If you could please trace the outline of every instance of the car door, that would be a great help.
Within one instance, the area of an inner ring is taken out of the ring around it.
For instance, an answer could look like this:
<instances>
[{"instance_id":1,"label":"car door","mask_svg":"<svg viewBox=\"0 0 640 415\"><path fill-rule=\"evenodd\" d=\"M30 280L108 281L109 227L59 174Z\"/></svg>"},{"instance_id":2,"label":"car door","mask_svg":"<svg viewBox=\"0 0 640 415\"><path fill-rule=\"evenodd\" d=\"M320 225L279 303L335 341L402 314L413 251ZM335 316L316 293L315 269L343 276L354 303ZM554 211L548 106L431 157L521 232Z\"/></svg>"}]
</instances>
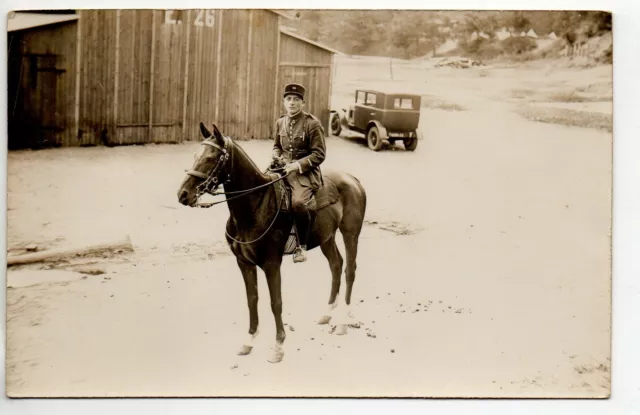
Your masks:
<instances>
[{"instance_id":1,"label":"car door","mask_svg":"<svg viewBox=\"0 0 640 415\"><path fill-rule=\"evenodd\" d=\"M378 103L378 94L371 92L365 92L362 102L359 97L356 103L354 121L355 127L362 130L366 129L369 122L374 119L379 120L381 116L381 111L376 106Z\"/></svg>"}]
</instances>

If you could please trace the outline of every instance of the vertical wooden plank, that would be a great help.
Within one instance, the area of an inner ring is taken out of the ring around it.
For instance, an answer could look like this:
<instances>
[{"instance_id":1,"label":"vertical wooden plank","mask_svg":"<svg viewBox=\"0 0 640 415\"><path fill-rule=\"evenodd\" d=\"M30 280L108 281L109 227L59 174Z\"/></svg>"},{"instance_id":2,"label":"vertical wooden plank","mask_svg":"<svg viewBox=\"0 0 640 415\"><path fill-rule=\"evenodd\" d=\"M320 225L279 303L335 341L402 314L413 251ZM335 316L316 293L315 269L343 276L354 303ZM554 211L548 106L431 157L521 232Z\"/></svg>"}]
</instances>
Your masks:
<instances>
[{"instance_id":1,"label":"vertical wooden plank","mask_svg":"<svg viewBox=\"0 0 640 415\"><path fill-rule=\"evenodd\" d=\"M320 92L318 86L318 76L321 68L311 68L311 77L313 84L311 100L313 104L313 108L314 113L318 118L322 118L321 110L318 104L319 104Z\"/></svg>"},{"instance_id":2,"label":"vertical wooden plank","mask_svg":"<svg viewBox=\"0 0 640 415\"><path fill-rule=\"evenodd\" d=\"M183 141L187 135L187 103L189 80L189 57L190 47L191 17L191 8L187 12L187 17L186 21L187 25L186 31L185 50L185 59L184 82L183 101L182 132L182 136L180 141Z\"/></svg>"},{"instance_id":3,"label":"vertical wooden plank","mask_svg":"<svg viewBox=\"0 0 640 415\"><path fill-rule=\"evenodd\" d=\"M277 36L276 53L275 78L274 102L273 109L272 123L271 128L273 129L275 128L275 121L279 116L280 113L279 108L280 101L279 97L280 93L280 64L281 60L280 56L281 52L281 41L282 35L279 28L280 16L278 16ZM277 131L273 130L270 137L274 139Z\"/></svg>"},{"instance_id":4,"label":"vertical wooden plank","mask_svg":"<svg viewBox=\"0 0 640 415\"><path fill-rule=\"evenodd\" d=\"M82 51L82 24L85 12L79 10L79 17L77 23L76 48L76 62L75 85L75 98L74 121L74 130L73 135L78 139L80 127L80 96L81 76L81 72L83 67L82 56L83 56Z\"/></svg>"},{"instance_id":5,"label":"vertical wooden plank","mask_svg":"<svg viewBox=\"0 0 640 415\"><path fill-rule=\"evenodd\" d=\"M332 52L331 55L331 65L328 72L329 74L329 80L328 85L329 83L328 92L328 107L330 111L332 104L333 89L333 85L335 62L335 56Z\"/></svg>"},{"instance_id":6,"label":"vertical wooden plank","mask_svg":"<svg viewBox=\"0 0 640 415\"><path fill-rule=\"evenodd\" d=\"M268 138L272 136L273 125L275 121L274 116L275 106L280 105L279 101L274 103L274 95L278 88L278 77L274 77L278 65L277 46L279 32L277 15L266 10L254 10L252 41L252 54L250 90L248 137L253 138Z\"/></svg>"},{"instance_id":7,"label":"vertical wooden plank","mask_svg":"<svg viewBox=\"0 0 640 415\"><path fill-rule=\"evenodd\" d=\"M249 125L250 121L249 112L249 98L251 89L250 87L252 83L251 73L252 57L252 42L253 20L254 15L253 10L249 10L248 39L247 41L248 45L248 55L246 69L246 75L245 98L244 115L242 123L243 123L243 134L245 139L249 133L250 126Z\"/></svg>"},{"instance_id":8,"label":"vertical wooden plank","mask_svg":"<svg viewBox=\"0 0 640 415\"><path fill-rule=\"evenodd\" d=\"M114 136L113 139L117 141L118 133L117 135L118 112L118 98L119 78L119 74L120 38L120 23L121 11L118 9L116 13L115 46L115 58L114 81L113 115L112 125L114 126L112 128Z\"/></svg>"},{"instance_id":9,"label":"vertical wooden plank","mask_svg":"<svg viewBox=\"0 0 640 415\"><path fill-rule=\"evenodd\" d=\"M153 120L153 107L154 83L155 75L154 71L155 57L155 46L156 24L155 20L156 14L156 10L152 10L151 46L150 69L150 76L149 99L149 116L148 123L149 125L147 142L152 142Z\"/></svg>"},{"instance_id":10,"label":"vertical wooden plank","mask_svg":"<svg viewBox=\"0 0 640 415\"><path fill-rule=\"evenodd\" d=\"M216 79L215 86L216 84L215 103L215 114L214 118L216 123L218 122L219 112L220 104L219 106L220 88L220 76L222 64L221 62L222 46L222 33L223 19L224 9L220 9L219 12L220 17L219 21L218 30L217 42L216 65Z\"/></svg>"}]
</instances>

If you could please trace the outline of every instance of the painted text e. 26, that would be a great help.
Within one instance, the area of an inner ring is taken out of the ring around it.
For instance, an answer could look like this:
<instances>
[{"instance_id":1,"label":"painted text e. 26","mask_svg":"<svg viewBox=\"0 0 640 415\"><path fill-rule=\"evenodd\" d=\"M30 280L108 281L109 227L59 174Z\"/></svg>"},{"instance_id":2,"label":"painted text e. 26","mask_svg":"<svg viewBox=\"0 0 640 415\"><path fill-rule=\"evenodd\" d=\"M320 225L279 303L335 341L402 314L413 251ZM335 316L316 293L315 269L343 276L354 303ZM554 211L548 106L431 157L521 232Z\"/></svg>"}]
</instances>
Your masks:
<instances>
[{"instance_id":1,"label":"painted text e. 26","mask_svg":"<svg viewBox=\"0 0 640 415\"><path fill-rule=\"evenodd\" d=\"M198 10L193 10L191 14L193 22L189 22L195 26L202 27L204 26L209 27L213 27L215 24L215 10L210 10L200 9ZM165 10L165 15L164 24L182 24L182 17L187 15L187 11Z\"/></svg>"}]
</instances>

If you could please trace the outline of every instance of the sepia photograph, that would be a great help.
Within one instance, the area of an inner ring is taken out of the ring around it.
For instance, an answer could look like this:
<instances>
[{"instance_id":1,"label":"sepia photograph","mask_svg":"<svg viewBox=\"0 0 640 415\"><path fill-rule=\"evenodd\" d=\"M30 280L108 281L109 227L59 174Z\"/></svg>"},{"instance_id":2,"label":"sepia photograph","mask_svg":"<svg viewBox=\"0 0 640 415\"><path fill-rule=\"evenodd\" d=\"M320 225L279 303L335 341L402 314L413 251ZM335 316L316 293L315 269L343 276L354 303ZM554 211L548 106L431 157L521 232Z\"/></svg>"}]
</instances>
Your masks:
<instances>
[{"instance_id":1,"label":"sepia photograph","mask_svg":"<svg viewBox=\"0 0 640 415\"><path fill-rule=\"evenodd\" d=\"M611 394L612 335L613 13L595 10L171 9L93 9L13 10L7 16L6 395L11 398L176 397L431 398L609 398Z\"/></svg>"}]
</instances>

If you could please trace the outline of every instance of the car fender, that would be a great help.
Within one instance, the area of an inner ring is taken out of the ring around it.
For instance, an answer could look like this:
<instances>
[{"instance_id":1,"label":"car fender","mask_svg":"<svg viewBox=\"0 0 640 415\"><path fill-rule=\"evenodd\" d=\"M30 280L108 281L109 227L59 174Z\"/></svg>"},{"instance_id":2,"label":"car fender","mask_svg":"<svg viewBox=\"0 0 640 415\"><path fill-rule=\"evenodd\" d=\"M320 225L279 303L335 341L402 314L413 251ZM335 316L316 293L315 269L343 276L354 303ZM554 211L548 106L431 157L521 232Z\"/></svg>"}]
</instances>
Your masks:
<instances>
[{"instance_id":1,"label":"car fender","mask_svg":"<svg viewBox=\"0 0 640 415\"><path fill-rule=\"evenodd\" d=\"M375 125L378 128L381 140L382 139L388 139L388 134L387 130L380 122L376 120L371 120L373 121L370 121L367 127L368 129Z\"/></svg>"},{"instance_id":2,"label":"car fender","mask_svg":"<svg viewBox=\"0 0 640 415\"><path fill-rule=\"evenodd\" d=\"M330 112L330 116L331 118L332 114L337 114L338 117L340 122L341 127L346 130L350 130L350 126L348 124L346 109L342 109L342 112L337 111L335 110L331 110Z\"/></svg>"}]
</instances>

